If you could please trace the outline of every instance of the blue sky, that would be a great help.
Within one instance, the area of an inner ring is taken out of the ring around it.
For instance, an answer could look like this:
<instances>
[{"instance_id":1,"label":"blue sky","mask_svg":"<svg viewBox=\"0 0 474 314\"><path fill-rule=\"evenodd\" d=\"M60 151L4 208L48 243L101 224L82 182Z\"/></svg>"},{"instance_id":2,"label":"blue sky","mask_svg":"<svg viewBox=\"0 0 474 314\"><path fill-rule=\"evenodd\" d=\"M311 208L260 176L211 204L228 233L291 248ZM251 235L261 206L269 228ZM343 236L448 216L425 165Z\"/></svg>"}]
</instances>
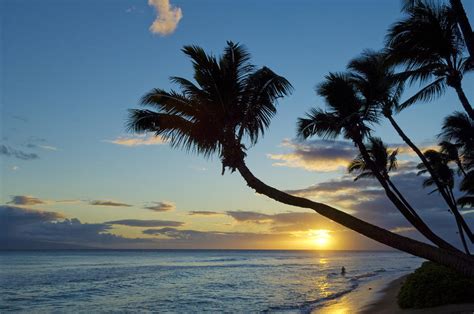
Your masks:
<instances>
[{"instance_id":1,"label":"blue sky","mask_svg":"<svg viewBox=\"0 0 474 314\"><path fill-rule=\"evenodd\" d=\"M182 45L195 44L218 55L228 40L244 44L252 54L254 63L260 66L266 65L289 80L295 88L294 93L280 102L279 111L264 139L249 151L248 164L262 180L283 189L303 189L332 180L340 180L345 171L341 168L330 171L309 171L297 163L291 167L273 165L286 162L269 156L294 154L297 148L294 143L296 119L313 106L323 106L323 101L314 94L314 87L330 71L342 71L349 60L368 48L377 49L382 47L386 29L401 16L399 0L324 1L172 1L171 5L182 10L182 17L175 31L165 36L152 33L149 28L158 13L145 1L99 0L37 1L5 0L0 3L2 32L1 51L1 142L10 152L1 156L1 204L61 214L61 218L78 218L83 225L126 219L179 221L185 224L178 230L217 231L269 236L264 245L248 239L248 247L289 247L276 241L289 238L271 228L280 224L273 216L257 223L253 220L238 221L229 211L247 211L273 215L285 212L308 213L255 195L237 174L221 176L218 158L209 160L169 148L166 144L133 146L116 145L112 141L133 135L126 133L124 125L128 109L136 107L141 96L154 87L171 88L168 78L172 76L192 77L191 64L180 51ZM433 142L444 116L461 107L454 93L448 90L445 96L431 103L416 105L396 117L415 142L428 146ZM125 237L152 238L137 227L108 224L107 231ZM396 144L401 142L391 128L383 123L375 129L386 142ZM306 226L293 232L339 228L319 217L313 228ZM159 212L143 208L161 202L175 204L171 210ZM29 196L43 201L37 204L12 202L12 196ZM468 98L474 99L472 77L465 77L464 84ZM90 205L93 200L114 201L132 206ZM213 237L207 241L179 245L191 247L212 247ZM212 211L228 214L208 215L189 215L189 211ZM293 244L301 248L311 248L310 244L297 237ZM473 16L472 2L465 1L469 17ZM142 244L147 247L162 247L162 242ZM373 243L361 240L361 247L374 247ZM332 248L349 248L341 243ZM407 153L406 160L414 159ZM418 194L427 193L420 188Z\"/></svg>"}]
</instances>

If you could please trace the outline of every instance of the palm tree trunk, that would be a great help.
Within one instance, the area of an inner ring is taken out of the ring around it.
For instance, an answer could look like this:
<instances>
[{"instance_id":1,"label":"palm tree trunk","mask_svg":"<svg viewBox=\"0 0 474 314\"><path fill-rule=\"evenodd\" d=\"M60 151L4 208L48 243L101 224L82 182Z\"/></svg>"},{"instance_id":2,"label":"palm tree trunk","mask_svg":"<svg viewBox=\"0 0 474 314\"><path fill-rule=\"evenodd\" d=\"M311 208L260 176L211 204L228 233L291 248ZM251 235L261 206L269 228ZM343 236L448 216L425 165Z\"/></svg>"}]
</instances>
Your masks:
<instances>
[{"instance_id":1,"label":"palm tree trunk","mask_svg":"<svg viewBox=\"0 0 474 314\"><path fill-rule=\"evenodd\" d=\"M419 257L427 259L446 266L458 271L467 276L474 277L474 259L464 254L458 254L435 247L428 244L405 237L376 226L322 203L315 202L304 198L291 195L267 185L254 176L242 160L237 167L238 171L247 183L247 185L256 191L257 193L265 195L277 201L288 205L312 209L319 214L369 238L391 247Z\"/></svg>"},{"instance_id":2,"label":"palm tree trunk","mask_svg":"<svg viewBox=\"0 0 474 314\"><path fill-rule=\"evenodd\" d=\"M444 187L439 180L435 172L428 161L423 154L419 149L408 137L403 131L394 119L392 115L386 115L392 125L398 134L403 140L417 155L425 166L428 171L433 179L440 193L444 199L451 211L454 215L457 221L459 221L469 238L472 243L474 243L474 235L470 229L466 222L458 210L455 202L453 202L445 190Z\"/></svg>"},{"instance_id":3,"label":"palm tree trunk","mask_svg":"<svg viewBox=\"0 0 474 314\"><path fill-rule=\"evenodd\" d=\"M468 114L471 119L474 120L474 110L470 104L465 94L461 85L461 82L458 83L453 86L464 109Z\"/></svg>"},{"instance_id":4,"label":"palm tree trunk","mask_svg":"<svg viewBox=\"0 0 474 314\"><path fill-rule=\"evenodd\" d=\"M353 140L358 147L360 151L362 156L374 175L378 180L381 185L384 189L387 196L390 200L405 218L423 235L433 243L442 248L454 252L460 252L459 250L435 234L423 221L417 214L414 215L401 199L398 198L390 188L385 180L371 159L365 146L360 138L354 138ZM407 203L408 203L404 197L403 199Z\"/></svg>"},{"instance_id":5,"label":"palm tree trunk","mask_svg":"<svg viewBox=\"0 0 474 314\"><path fill-rule=\"evenodd\" d=\"M467 244L466 241L463 230L461 226L461 223L457 217L456 219L456 223L461 240L463 246L466 254L470 256L470 252ZM454 191L450 188L448 191L451 198L453 202L455 202L455 198L453 192Z\"/></svg>"},{"instance_id":6,"label":"palm tree trunk","mask_svg":"<svg viewBox=\"0 0 474 314\"><path fill-rule=\"evenodd\" d=\"M474 60L474 34L463 6L461 0L450 0L451 7L452 7L456 15L457 20L463 35L465 43L470 55L472 60Z\"/></svg>"}]
</instances>

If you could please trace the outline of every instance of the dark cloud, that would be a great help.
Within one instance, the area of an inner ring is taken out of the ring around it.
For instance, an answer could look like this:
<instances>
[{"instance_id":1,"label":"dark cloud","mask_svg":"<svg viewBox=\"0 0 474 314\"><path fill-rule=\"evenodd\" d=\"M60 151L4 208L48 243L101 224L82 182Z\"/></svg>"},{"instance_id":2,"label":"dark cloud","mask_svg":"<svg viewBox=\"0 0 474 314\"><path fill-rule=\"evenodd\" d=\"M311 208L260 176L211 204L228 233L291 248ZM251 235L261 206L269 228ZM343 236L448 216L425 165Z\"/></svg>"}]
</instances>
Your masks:
<instances>
[{"instance_id":1,"label":"dark cloud","mask_svg":"<svg viewBox=\"0 0 474 314\"><path fill-rule=\"evenodd\" d=\"M106 224L115 225L122 225L134 227L177 227L182 226L185 224L182 222L177 221L157 220L147 220L127 219L123 220L110 221L104 223Z\"/></svg>"},{"instance_id":2,"label":"dark cloud","mask_svg":"<svg viewBox=\"0 0 474 314\"><path fill-rule=\"evenodd\" d=\"M1 146L0 144L0 155L5 155L3 156L11 157L23 160L32 160L37 159L40 157L35 153L29 153L16 149L14 149L8 146L2 144Z\"/></svg>"},{"instance_id":3,"label":"dark cloud","mask_svg":"<svg viewBox=\"0 0 474 314\"><path fill-rule=\"evenodd\" d=\"M203 215L207 216L214 215L220 215L224 214L222 212L208 211L191 211L190 210L189 215Z\"/></svg>"},{"instance_id":4,"label":"dark cloud","mask_svg":"<svg viewBox=\"0 0 474 314\"><path fill-rule=\"evenodd\" d=\"M63 215L56 212L46 211L40 211L12 206L0 205L0 249L16 249L69 248L94 247L99 248L103 247L112 248L134 247L147 244L149 241L145 239L130 239L107 233L112 227L108 224L98 223L92 224L82 223L77 219L64 219Z\"/></svg>"},{"instance_id":5,"label":"dark cloud","mask_svg":"<svg viewBox=\"0 0 474 314\"><path fill-rule=\"evenodd\" d=\"M242 222L254 222L259 223L270 222L271 220L271 216L266 214L250 211L227 211L226 213L237 221Z\"/></svg>"},{"instance_id":6,"label":"dark cloud","mask_svg":"<svg viewBox=\"0 0 474 314\"><path fill-rule=\"evenodd\" d=\"M133 206L129 204L112 201L106 200L94 200L89 202L90 205L105 206L125 207L130 207Z\"/></svg>"},{"instance_id":7,"label":"dark cloud","mask_svg":"<svg viewBox=\"0 0 474 314\"><path fill-rule=\"evenodd\" d=\"M21 195L11 196L11 201L6 204L21 205L34 205L45 204L46 202L40 199L30 196Z\"/></svg>"},{"instance_id":8,"label":"dark cloud","mask_svg":"<svg viewBox=\"0 0 474 314\"><path fill-rule=\"evenodd\" d=\"M356 156L357 152L353 144L346 141L334 141L320 140L304 141L304 142L296 140L284 140L281 146L289 148L293 151L282 154L268 154L269 158L277 161L272 165L279 166L283 166L297 168L302 168L311 171L320 171L325 172L345 169L350 161Z\"/></svg>"},{"instance_id":9,"label":"dark cloud","mask_svg":"<svg viewBox=\"0 0 474 314\"><path fill-rule=\"evenodd\" d=\"M159 212L171 211L176 209L176 205L172 202L163 201L161 202L154 202L153 201L154 205L146 206L143 208Z\"/></svg>"}]
</instances>

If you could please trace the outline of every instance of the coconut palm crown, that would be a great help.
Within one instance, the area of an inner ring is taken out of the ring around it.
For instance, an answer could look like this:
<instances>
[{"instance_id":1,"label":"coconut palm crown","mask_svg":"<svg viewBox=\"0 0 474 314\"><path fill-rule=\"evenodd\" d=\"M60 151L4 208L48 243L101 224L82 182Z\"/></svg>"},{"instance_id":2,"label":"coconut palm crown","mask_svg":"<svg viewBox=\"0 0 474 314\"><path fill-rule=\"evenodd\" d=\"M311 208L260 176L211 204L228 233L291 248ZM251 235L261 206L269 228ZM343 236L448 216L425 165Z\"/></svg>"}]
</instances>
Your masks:
<instances>
[{"instance_id":1,"label":"coconut palm crown","mask_svg":"<svg viewBox=\"0 0 474 314\"><path fill-rule=\"evenodd\" d=\"M392 150L387 149L387 147L380 138L374 137L370 137L368 140L367 150L373 162L377 167L382 175L386 178L388 178L388 173L393 170L397 170L397 159L398 149ZM358 173L354 180L355 181L362 178L370 178L375 176L365 161L362 155L358 154L351 162L348 166L348 173L354 173L352 172Z\"/></svg>"},{"instance_id":2,"label":"coconut palm crown","mask_svg":"<svg viewBox=\"0 0 474 314\"><path fill-rule=\"evenodd\" d=\"M453 87L458 94L464 108L473 119L474 112L462 89L461 82L464 74L474 70L469 58L464 56L465 45L458 27L456 16L451 7L424 1L415 1L414 5L407 9L407 16L395 24L389 29L386 42L391 62L405 66L405 72L399 77L411 84L417 81L421 83L431 82L401 105L401 109L420 101L429 101L438 97L445 91L447 86Z\"/></svg>"},{"instance_id":3,"label":"coconut palm crown","mask_svg":"<svg viewBox=\"0 0 474 314\"><path fill-rule=\"evenodd\" d=\"M345 138L360 141L365 137L370 135L371 130L370 126L378 121L377 109L372 102L366 100L362 94L358 92L353 80L349 74L345 73L330 73L325 77L325 81L316 88L316 92L325 99L327 109L313 108L306 115L306 117L298 119L297 132L299 136L306 138L316 135L326 138L332 139L341 135Z\"/></svg>"},{"instance_id":4,"label":"coconut palm crown","mask_svg":"<svg viewBox=\"0 0 474 314\"><path fill-rule=\"evenodd\" d=\"M244 46L228 41L222 55L218 57L208 54L199 46L185 46L181 51L192 60L194 71L194 82L181 77L173 77L169 79L179 87L179 91L171 90L153 89L142 97L141 104L148 109L131 109L129 113L128 130L140 133L151 132L169 142L172 147L181 148L201 154L207 157L217 153L223 164L223 173L226 166L234 172L236 162L244 157L246 148L243 142L246 138L252 146L264 133L276 111L276 100L291 93L292 86L285 78L276 74L266 66L258 69L250 62L250 55Z\"/></svg>"}]
</instances>

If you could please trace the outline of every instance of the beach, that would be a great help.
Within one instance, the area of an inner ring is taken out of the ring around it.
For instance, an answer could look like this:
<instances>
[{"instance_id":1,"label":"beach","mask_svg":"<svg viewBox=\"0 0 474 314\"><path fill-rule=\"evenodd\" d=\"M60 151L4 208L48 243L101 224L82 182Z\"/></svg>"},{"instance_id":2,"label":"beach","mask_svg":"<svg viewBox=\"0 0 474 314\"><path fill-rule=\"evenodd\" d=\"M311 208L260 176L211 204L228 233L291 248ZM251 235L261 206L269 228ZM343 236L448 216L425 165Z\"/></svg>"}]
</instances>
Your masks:
<instances>
[{"instance_id":1,"label":"beach","mask_svg":"<svg viewBox=\"0 0 474 314\"><path fill-rule=\"evenodd\" d=\"M422 309L400 309L397 304L397 295L399 290L407 276L403 276L390 282L384 287L378 291L374 297L374 301L363 307L360 312L364 314L377 313L395 314L400 313L406 314L410 313L427 314L445 314L449 313L464 314L470 314L474 313L474 303L464 304L454 304Z\"/></svg>"}]
</instances>

